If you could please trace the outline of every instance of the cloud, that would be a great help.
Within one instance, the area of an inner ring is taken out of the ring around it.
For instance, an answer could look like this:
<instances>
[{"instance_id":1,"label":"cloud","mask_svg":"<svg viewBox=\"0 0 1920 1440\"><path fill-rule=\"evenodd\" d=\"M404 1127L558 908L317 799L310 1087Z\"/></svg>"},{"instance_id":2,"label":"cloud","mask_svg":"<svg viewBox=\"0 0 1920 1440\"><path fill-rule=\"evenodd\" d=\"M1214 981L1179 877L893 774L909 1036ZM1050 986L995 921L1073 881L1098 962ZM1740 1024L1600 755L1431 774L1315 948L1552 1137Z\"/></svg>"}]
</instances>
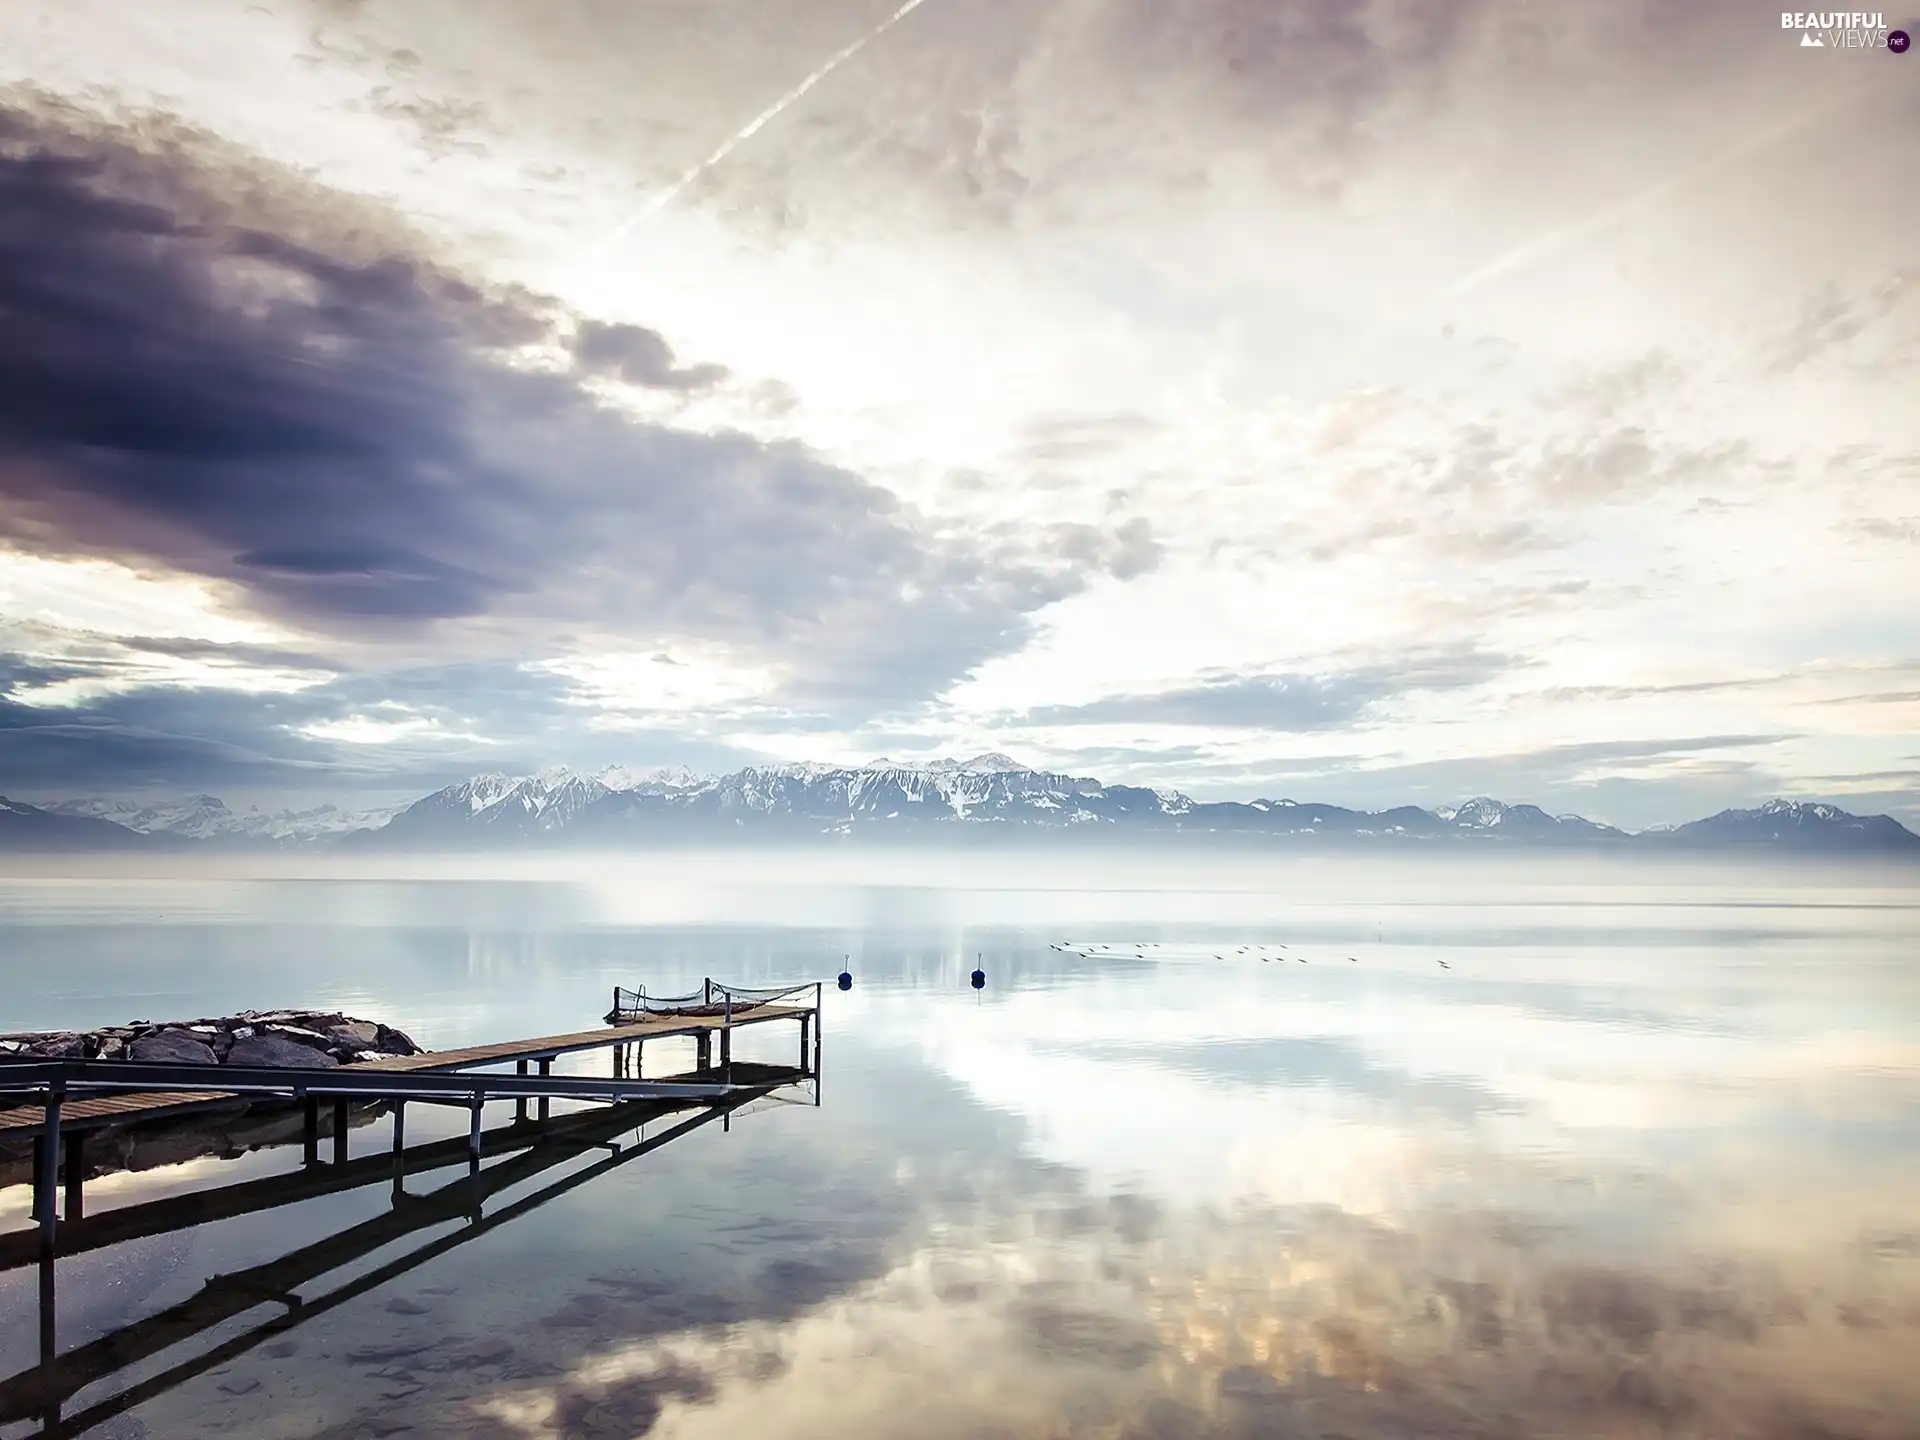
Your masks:
<instances>
[{"instance_id":1,"label":"cloud","mask_svg":"<svg viewBox=\"0 0 1920 1440\"><path fill-rule=\"evenodd\" d=\"M1045 726L1148 724L1232 728L1298 733L1344 728L1364 719L1375 707L1392 699L1420 691L1472 689L1513 669L1521 662L1510 657L1469 650L1321 674L1218 675L1190 685L1157 692L1116 695L1080 704L1037 707L1021 715L1022 723Z\"/></svg>"},{"instance_id":2,"label":"cloud","mask_svg":"<svg viewBox=\"0 0 1920 1440\"><path fill-rule=\"evenodd\" d=\"M670 345L655 331L639 325L582 321L572 342L575 361L589 371L614 375L634 385L660 389L689 391L707 388L727 378L727 367L711 364L683 367L677 366Z\"/></svg>"},{"instance_id":3,"label":"cloud","mask_svg":"<svg viewBox=\"0 0 1920 1440\"><path fill-rule=\"evenodd\" d=\"M677 634L713 638L777 661L795 693L912 703L1026 638L1031 612L1080 589L1094 573L1139 574L1157 555L1144 522L1035 542L939 533L891 493L795 444L645 425L611 410L541 358L561 349L559 308L525 292L481 291L378 230L343 239L299 218L335 198L271 171L212 164L183 140L156 148L44 105L0 113L0 500L0 538L44 554L111 557L206 576L236 588L254 608L305 632L364 638L484 622L536 652L577 624L652 641ZM678 367L660 337L639 326L585 324L576 331L575 354L591 369L684 390L715 382L718 366Z\"/></svg>"},{"instance_id":4,"label":"cloud","mask_svg":"<svg viewBox=\"0 0 1920 1440\"><path fill-rule=\"evenodd\" d=\"M304 698L266 697L163 689L105 698L80 706L44 709L0 697L0 794L46 799L84 793L234 787L288 791L356 778L333 760L330 748L300 739L278 722L310 710Z\"/></svg>"}]
</instances>

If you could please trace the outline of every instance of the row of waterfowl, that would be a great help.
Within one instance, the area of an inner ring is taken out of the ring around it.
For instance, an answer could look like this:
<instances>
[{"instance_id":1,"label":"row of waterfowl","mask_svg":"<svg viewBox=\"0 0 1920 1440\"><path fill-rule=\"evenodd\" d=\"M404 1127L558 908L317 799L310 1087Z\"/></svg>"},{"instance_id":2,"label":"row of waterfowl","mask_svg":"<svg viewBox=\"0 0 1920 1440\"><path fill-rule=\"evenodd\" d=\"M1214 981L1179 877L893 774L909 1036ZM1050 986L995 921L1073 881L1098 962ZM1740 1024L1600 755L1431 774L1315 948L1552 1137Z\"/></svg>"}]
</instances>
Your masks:
<instances>
[{"instance_id":1,"label":"row of waterfowl","mask_svg":"<svg viewBox=\"0 0 1920 1440\"><path fill-rule=\"evenodd\" d=\"M1155 958L1149 951L1164 952L1171 948L1160 942L1137 942L1121 945L1099 942L1081 942L1064 941L1051 943L1050 948L1065 953L1072 953L1088 958ZM1264 962L1292 959L1301 964L1311 963L1307 956L1294 952L1282 941L1271 945L1260 943L1245 944L1232 951L1215 952L1213 958L1224 961L1243 957L1256 958ZM1350 963L1359 964L1359 957L1350 954L1343 957ZM1445 959L1437 959L1440 969L1452 968Z\"/></svg>"}]
</instances>

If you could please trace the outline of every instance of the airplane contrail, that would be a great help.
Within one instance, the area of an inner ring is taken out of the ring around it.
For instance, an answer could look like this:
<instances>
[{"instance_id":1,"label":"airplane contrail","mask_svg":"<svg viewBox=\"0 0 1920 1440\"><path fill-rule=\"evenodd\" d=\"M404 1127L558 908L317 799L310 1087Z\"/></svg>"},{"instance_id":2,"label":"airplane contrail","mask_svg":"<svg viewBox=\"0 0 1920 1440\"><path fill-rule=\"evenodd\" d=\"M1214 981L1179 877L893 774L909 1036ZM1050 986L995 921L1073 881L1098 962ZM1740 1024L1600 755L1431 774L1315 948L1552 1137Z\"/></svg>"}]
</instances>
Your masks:
<instances>
[{"instance_id":1,"label":"airplane contrail","mask_svg":"<svg viewBox=\"0 0 1920 1440\"><path fill-rule=\"evenodd\" d=\"M1860 100L1867 89L1797 114L1695 164L1630 197L1574 223L1547 230L1519 244L1454 282L1435 298L1442 301L1458 298L1492 281L1566 249L1626 219L1662 199L1686 183L1789 136Z\"/></svg>"},{"instance_id":2,"label":"airplane contrail","mask_svg":"<svg viewBox=\"0 0 1920 1440\"><path fill-rule=\"evenodd\" d=\"M653 197L605 238L596 249L602 255L635 227L639 222L660 212L693 183L865 47L922 5L927 0L906 0L898 8L872 30L839 50L756 116L709 155Z\"/></svg>"}]
</instances>

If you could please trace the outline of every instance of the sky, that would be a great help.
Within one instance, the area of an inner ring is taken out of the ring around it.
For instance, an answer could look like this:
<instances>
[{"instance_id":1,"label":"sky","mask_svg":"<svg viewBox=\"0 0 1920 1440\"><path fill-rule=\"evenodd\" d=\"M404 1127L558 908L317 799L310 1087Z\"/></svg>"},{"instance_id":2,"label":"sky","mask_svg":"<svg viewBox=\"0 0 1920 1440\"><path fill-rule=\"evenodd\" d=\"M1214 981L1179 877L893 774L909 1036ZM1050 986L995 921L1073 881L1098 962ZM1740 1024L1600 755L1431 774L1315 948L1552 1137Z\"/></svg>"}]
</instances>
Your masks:
<instances>
[{"instance_id":1,"label":"sky","mask_svg":"<svg viewBox=\"0 0 1920 1440\"><path fill-rule=\"evenodd\" d=\"M24 800L210 792L234 801L402 800L481 769L914 760L994 749L1047 769L1223 797L1435 805L1485 793L1638 828L1786 795L1920 820L1920 55L1803 44L1775 10L1741 2L1162 0L270 0L0 0L0 792Z\"/></svg>"}]
</instances>

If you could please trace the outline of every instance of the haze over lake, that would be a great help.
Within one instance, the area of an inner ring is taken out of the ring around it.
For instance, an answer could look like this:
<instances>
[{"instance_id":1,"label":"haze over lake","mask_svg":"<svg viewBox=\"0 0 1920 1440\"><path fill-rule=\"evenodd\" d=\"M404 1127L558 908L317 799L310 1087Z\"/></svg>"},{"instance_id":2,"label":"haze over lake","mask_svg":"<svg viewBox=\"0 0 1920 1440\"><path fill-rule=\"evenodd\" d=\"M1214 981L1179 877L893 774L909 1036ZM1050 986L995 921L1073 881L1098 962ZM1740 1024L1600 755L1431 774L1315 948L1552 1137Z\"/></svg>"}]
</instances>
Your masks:
<instances>
[{"instance_id":1,"label":"haze over lake","mask_svg":"<svg viewBox=\"0 0 1920 1440\"><path fill-rule=\"evenodd\" d=\"M13 960L1 1029L52 1028L312 1003L388 1021L436 1048L593 1025L616 984L680 991L708 976L751 985L856 975L851 993L828 989L821 1104L773 1105L697 1131L565 1194L135 1409L101 1434L353 1435L375 1419L432 1434L887 1435L1384 1435L1911 1435L1920 1407L1920 887L1908 870L1658 867L1578 860L1413 862L1246 855L660 856L532 864L400 861L315 873L263 862L248 872L50 867L0 883L0 940ZM208 1277L266 1261L386 1210L385 1191L336 1196L62 1261L60 1347L67 1349L193 1295ZM298 1167L298 1146L97 1180L89 1209ZM0 1364L9 1375L34 1363L32 1272L0 1274ZM464 1129L464 1115L414 1106L408 1139ZM791 1030L772 1026L738 1054L784 1060ZM24 1187L0 1192L8 1226L26 1225ZM382 1151L382 1122L354 1133L354 1154Z\"/></svg>"}]
</instances>

